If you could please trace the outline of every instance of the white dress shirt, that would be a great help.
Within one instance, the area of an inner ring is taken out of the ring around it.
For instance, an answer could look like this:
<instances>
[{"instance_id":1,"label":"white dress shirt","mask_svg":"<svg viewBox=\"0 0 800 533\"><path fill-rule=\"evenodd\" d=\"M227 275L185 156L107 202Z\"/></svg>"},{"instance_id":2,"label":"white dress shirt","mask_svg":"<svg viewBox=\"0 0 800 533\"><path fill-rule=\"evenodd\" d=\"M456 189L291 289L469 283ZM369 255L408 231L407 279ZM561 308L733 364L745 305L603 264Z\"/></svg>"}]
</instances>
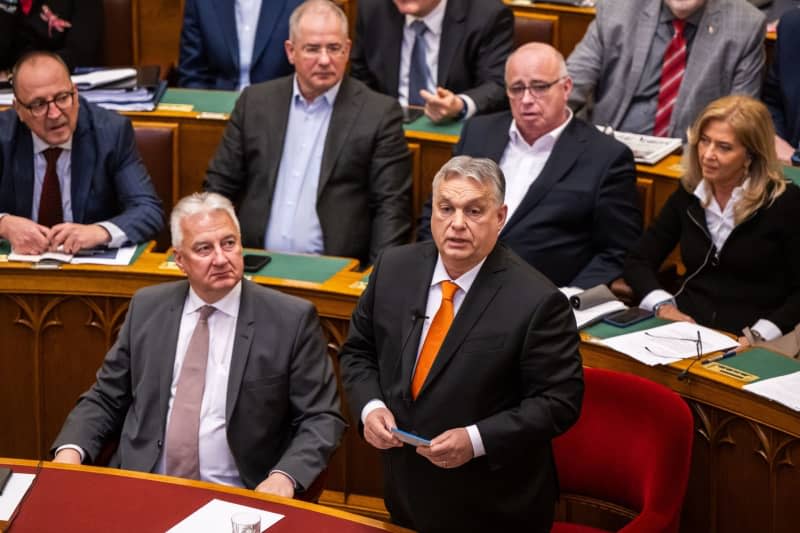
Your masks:
<instances>
[{"instance_id":1,"label":"white dress shirt","mask_svg":"<svg viewBox=\"0 0 800 533\"><path fill-rule=\"evenodd\" d=\"M422 20L429 30L422 36L426 44L425 55L429 76L427 82L428 90L435 94L438 83L438 65L440 44L443 28L443 20L448 0L443 0L429 13L424 17L416 17L412 15L405 15L399 72L398 99L402 107L408 106L409 76L411 57L416 35L410 25L416 20ZM464 94L459 94L467 106L466 118L473 116L477 110L476 104L470 97Z\"/></svg>"},{"instance_id":2,"label":"white dress shirt","mask_svg":"<svg viewBox=\"0 0 800 533\"><path fill-rule=\"evenodd\" d=\"M417 350L417 362L432 321L439 309L442 297L441 286L442 281L451 281L459 287L453 296L454 320L466 295L469 291L486 259L483 260L456 280L451 280L439 256L436 263L429 289L425 312L425 316ZM477 425L473 424L466 427L472 445L474 458L485 455L485 449ZM378 399L373 399L364 406L361 413L362 424L370 412L378 408L386 407L385 403ZM435 435L426 435L425 438L433 438Z\"/></svg>"},{"instance_id":3,"label":"white dress shirt","mask_svg":"<svg viewBox=\"0 0 800 533\"><path fill-rule=\"evenodd\" d=\"M260 0L235 0L235 13L239 60L239 73L240 77L238 89L241 91L251 83L250 74L255 39L258 26L262 1Z\"/></svg>"},{"instance_id":4,"label":"white dress shirt","mask_svg":"<svg viewBox=\"0 0 800 533\"><path fill-rule=\"evenodd\" d=\"M571 110L567 109L567 117L561 125L536 139L532 145L527 143L517 128L516 121L512 120L509 130L509 142L499 163L506 180L505 202L508 207L507 222L519 206L531 186L539 176L550 156L556 142L573 117Z\"/></svg>"},{"instance_id":5,"label":"white dress shirt","mask_svg":"<svg viewBox=\"0 0 800 533\"><path fill-rule=\"evenodd\" d=\"M749 182L749 178L740 186L734 188L724 210L719 205L707 181L703 179L696 187L693 194L697 197L704 208L707 228L718 257L725 243L735 227L734 207L740 201ZM640 303L640 308L651 311L660 303L675 299L666 291L658 289L647 294ZM759 332L765 340L774 340L782 335L780 329L771 321L761 318L750 328Z\"/></svg>"}]
</instances>

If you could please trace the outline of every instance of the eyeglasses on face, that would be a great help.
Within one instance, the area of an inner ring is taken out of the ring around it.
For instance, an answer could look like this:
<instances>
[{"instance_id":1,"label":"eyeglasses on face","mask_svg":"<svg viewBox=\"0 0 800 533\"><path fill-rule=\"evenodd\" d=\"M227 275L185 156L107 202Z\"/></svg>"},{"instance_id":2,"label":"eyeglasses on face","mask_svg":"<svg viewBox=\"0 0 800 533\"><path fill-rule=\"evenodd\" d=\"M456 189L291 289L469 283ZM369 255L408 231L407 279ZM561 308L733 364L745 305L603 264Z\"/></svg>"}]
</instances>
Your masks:
<instances>
[{"instance_id":1,"label":"eyeglasses on face","mask_svg":"<svg viewBox=\"0 0 800 533\"><path fill-rule=\"evenodd\" d=\"M507 92L510 98L515 99L519 99L523 98L526 92L530 92L533 97L538 98L543 96L555 85L566 78L566 76L562 76L551 82L541 82L539 81L533 82L527 86L521 83L516 83L507 88Z\"/></svg>"},{"instance_id":2,"label":"eyeglasses on face","mask_svg":"<svg viewBox=\"0 0 800 533\"><path fill-rule=\"evenodd\" d=\"M322 55L323 49L327 54L328 56L335 57L343 55L345 51L345 46L341 43L331 43L326 45L310 44L303 45L300 49L303 55L310 58L316 58Z\"/></svg>"},{"instance_id":3,"label":"eyeglasses on face","mask_svg":"<svg viewBox=\"0 0 800 533\"><path fill-rule=\"evenodd\" d=\"M62 112L66 111L73 103L74 91L64 91L55 95L53 98L49 99L38 98L29 103L25 103L18 99L17 101L35 117L40 117L45 115L48 113L50 105L53 104Z\"/></svg>"}]
</instances>

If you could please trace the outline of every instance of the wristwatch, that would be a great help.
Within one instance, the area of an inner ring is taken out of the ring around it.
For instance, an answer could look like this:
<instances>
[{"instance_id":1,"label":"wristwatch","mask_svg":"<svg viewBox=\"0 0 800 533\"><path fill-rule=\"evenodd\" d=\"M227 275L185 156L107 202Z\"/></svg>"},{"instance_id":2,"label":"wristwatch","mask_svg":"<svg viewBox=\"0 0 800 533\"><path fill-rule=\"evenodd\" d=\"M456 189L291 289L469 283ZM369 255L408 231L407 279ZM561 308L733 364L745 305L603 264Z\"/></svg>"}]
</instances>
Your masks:
<instances>
[{"instance_id":1,"label":"wristwatch","mask_svg":"<svg viewBox=\"0 0 800 533\"><path fill-rule=\"evenodd\" d=\"M792 155L790 159L792 166L799 167L800 167L800 148L798 148Z\"/></svg>"}]
</instances>

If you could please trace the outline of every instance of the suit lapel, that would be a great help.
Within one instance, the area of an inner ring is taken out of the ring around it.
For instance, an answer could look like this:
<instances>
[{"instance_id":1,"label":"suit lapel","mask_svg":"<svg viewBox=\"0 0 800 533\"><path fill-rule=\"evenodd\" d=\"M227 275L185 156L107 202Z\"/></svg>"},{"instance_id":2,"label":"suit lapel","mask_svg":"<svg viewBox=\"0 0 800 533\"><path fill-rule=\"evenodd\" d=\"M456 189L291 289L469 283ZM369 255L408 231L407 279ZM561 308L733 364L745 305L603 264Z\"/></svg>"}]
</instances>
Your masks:
<instances>
[{"instance_id":1,"label":"suit lapel","mask_svg":"<svg viewBox=\"0 0 800 533\"><path fill-rule=\"evenodd\" d=\"M651 1L643 7L639 14L637 23L633 33L632 45L633 55L629 73L624 84L623 96L617 110L616 119L613 126L617 127L627 111L635 91L638 86L655 33L659 18L659 12L662 0Z\"/></svg>"},{"instance_id":2,"label":"suit lapel","mask_svg":"<svg viewBox=\"0 0 800 533\"><path fill-rule=\"evenodd\" d=\"M687 59L686 68L678 94L678 102L686 102L696 97L695 93L698 85L698 80L702 80L709 75L705 70L708 62L704 60L691 61L693 54L710 54L712 50L716 50L719 42L718 35L722 34L719 25L721 15L719 2L707 2L704 13L697 26L691 46L690 53ZM673 110L670 120L670 136L681 136L686 132L674 131L675 124L683 121L684 116L680 113L681 107L676 106ZM691 108L691 103L681 108L687 110ZM694 116L689 118L693 120Z\"/></svg>"},{"instance_id":3,"label":"suit lapel","mask_svg":"<svg viewBox=\"0 0 800 533\"><path fill-rule=\"evenodd\" d=\"M502 258L502 245L497 245L484 264L464 300L456 316L420 392L421 396L444 371L449 362L455 355L468 334L473 329L475 324L487 310L498 291L502 286L502 272L506 268Z\"/></svg>"},{"instance_id":4,"label":"suit lapel","mask_svg":"<svg viewBox=\"0 0 800 533\"><path fill-rule=\"evenodd\" d=\"M229 372L226 401L226 421L230 420L237 401L254 334L254 329L256 313L253 305L251 292L252 288L249 281L243 280L242 285L240 309L236 324L235 337Z\"/></svg>"},{"instance_id":5,"label":"suit lapel","mask_svg":"<svg viewBox=\"0 0 800 533\"><path fill-rule=\"evenodd\" d=\"M34 171L33 156L33 142L32 135L29 129L20 122L16 132L16 141L14 147L14 157L13 161L14 177L15 203L17 207L17 214L30 218L34 217L33 208Z\"/></svg>"},{"instance_id":6,"label":"suit lapel","mask_svg":"<svg viewBox=\"0 0 800 533\"><path fill-rule=\"evenodd\" d=\"M345 75L334 103L327 134L321 163L317 195L318 199L322 196L326 185L331 175L340 153L348 141L349 135L358 116L363 103L360 98L362 88L350 82L349 78Z\"/></svg>"},{"instance_id":7,"label":"suit lapel","mask_svg":"<svg viewBox=\"0 0 800 533\"><path fill-rule=\"evenodd\" d=\"M267 124L264 128L268 169L267 198L272 199L282 157L286 131L288 124L290 109L293 104L292 100L294 76L288 76L275 83L274 104L271 110L267 115ZM269 97L260 101L264 103L269 102Z\"/></svg>"},{"instance_id":8,"label":"suit lapel","mask_svg":"<svg viewBox=\"0 0 800 533\"><path fill-rule=\"evenodd\" d=\"M92 128L89 118L89 111L86 101L81 101L81 109L79 113L78 124L73 137L71 156L71 199L73 222L82 224L85 219L85 211L91 185L95 170L96 158L96 148L93 141Z\"/></svg>"},{"instance_id":9,"label":"suit lapel","mask_svg":"<svg viewBox=\"0 0 800 533\"><path fill-rule=\"evenodd\" d=\"M466 17L466 4L460 0L448 0L442 26L442 33L440 39L437 79L437 85L443 87L447 87L449 82L448 78L451 66L456 52L459 48L463 39L464 33L463 29Z\"/></svg>"},{"instance_id":10,"label":"suit lapel","mask_svg":"<svg viewBox=\"0 0 800 533\"><path fill-rule=\"evenodd\" d=\"M486 150L483 157L491 159L499 164L502 160L506 148L510 140L509 135L509 130L513 118L510 112L506 112L500 125L501 129L494 130L493 133L485 136L482 142Z\"/></svg>"},{"instance_id":11,"label":"suit lapel","mask_svg":"<svg viewBox=\"0 0 800 533\"><path fill-rule=\"evenodd\" d=\"M585 136L578 131L577 118L573 117L558 139L545 165L540 174L530 187L516 210L501 232L501 238L509 232L513 226L526 217L547 195L554 185L566 175L584 149L583 145L586 141Z\"/></svg>"},{"instance_id":12,"label":"suit lapel","mask_svg":"<svg viewBox=\"0 0 800 533\"><path fill-rule=\"evenodd\" d=\"M172 382L174 375L174 368L181 316L189 287L188 280L175 284L175 289L165 297L167 308L161 320L155 321L155 326L147 333L159 344L151 349L158 352L152 356L156 363L159 380L159 410L166 432L166 421Z\"/></svg>"},{"instance_id":13,"label":"suit lapel","mask_svg":"<svg viewBox=\"0 0 800 533\"><path fill-rule=\"evenodd\" d=\"M259 14L258 24L255 37L254 46L252 54L251 65L256 65L272 36L275 26L280 15L285 10L285 0L274 0L268 4L262 3Z\"/></svg>"},{"instance_id":14,"label":"suit lapel","mask_svg":"<svg viewBox=\"0 0 800 533\"><path fill-rule=\"evenodd\" d=\"M385 80L385 84L386 90L390 96L397 98L399 94L399 85L401 58L401 53L405 21L405 17L392 4L389 8L389 21L381 31L386 33L382 38L382 46L385 46L385 60L380 62L382 71L381 80Z\"/></svg>"},{"instance_id":15,"label":"suit lapel","mask_svg":"<svg viewBox=\"0 0 800 533\"><path fill-rule=\"evenodd\" d=\"M219 30L238 73L239 68L239 58L237 30L235 16L235 2L220 1L218 2L212 2L213 8L216 12L216 18L219 26ZM262 4L262 12L265 10Z\"/></svg>"}]
</instances>

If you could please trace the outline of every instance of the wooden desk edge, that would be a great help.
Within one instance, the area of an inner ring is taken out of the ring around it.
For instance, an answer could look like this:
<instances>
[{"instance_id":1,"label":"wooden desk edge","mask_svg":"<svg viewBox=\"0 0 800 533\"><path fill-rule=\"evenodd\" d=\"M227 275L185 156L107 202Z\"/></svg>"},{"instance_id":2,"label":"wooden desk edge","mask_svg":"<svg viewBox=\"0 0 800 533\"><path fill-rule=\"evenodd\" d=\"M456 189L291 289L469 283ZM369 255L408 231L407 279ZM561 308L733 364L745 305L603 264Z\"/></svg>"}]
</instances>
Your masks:
<instances>
[{"instance_id":1,"label":"wooden desk edge","mask_svg":"<svg viewBox=\"0 0 800 533\"><path fill-rule=\"evenodd\" d=\"M77 471L145 480L183 486L213 490L219 492L243 496L311 511L362 524L395 533L413 533L412 531L402 527L320 505L258 492L253 490L220 485L203 481L183 479L164 475L110 468L82 465L70 465L41 461L42 468ZM41 462L33 460L5 458L0 457L0 464L37 468ZM5 523L0 522L0 527Z\"/></svg>"}]
</instances>

